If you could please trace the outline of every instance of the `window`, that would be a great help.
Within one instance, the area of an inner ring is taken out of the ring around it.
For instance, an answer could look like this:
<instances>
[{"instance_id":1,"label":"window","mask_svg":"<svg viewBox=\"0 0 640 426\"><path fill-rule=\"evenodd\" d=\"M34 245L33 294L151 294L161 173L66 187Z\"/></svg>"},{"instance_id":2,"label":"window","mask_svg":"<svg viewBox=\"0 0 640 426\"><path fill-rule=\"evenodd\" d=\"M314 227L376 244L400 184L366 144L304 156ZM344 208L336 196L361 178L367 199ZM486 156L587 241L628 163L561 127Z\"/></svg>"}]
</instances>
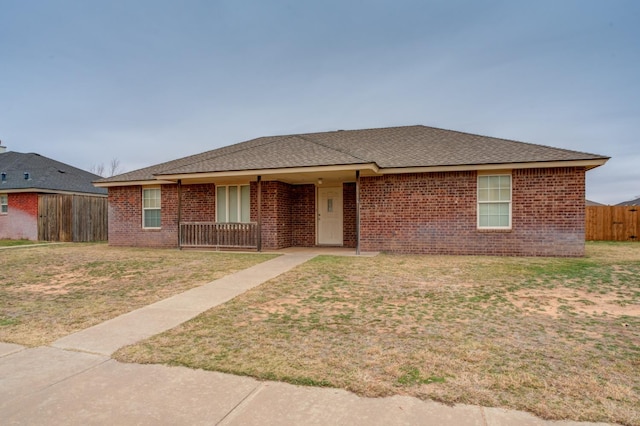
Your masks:
<instances>
[{"instance_id":1,"label":"window","mask_svg":"<svg viewBox=\"0 0 640 426\"><path fill-rule=\"evenodd\" d=\"M143 228L161 228L161 192L160 188L143 188Z\"/></svg>"},{"instance_id":2,"label":"window","mask_svg":"<svg viewBox=\"0 0 640 426\"><path fill-rule=\"evenodd\" d=\"M511 175L482 175L478 177L478 192L477 196L478 202L478 227L490 229L493 228L502 228L507 229L511 228Z\"/></svg>"},{"instance_id":3,"label":"window","mask_svg":"<svg viewBox=\"0 0 640 426\"><path fill-rule=\"evenodd\" d=\"M250 222L250 185L233 185L231 186L217 186L216 191L216 212L217 222L241 222L245 223Z\"/></svg>"},{"instance_id":4,"label":"window","mask_svg":"<svg viewBox=\"0 0 640 426\"><path fill-rule=\"evenodd\" d=\"M6 194L0 194L0 214L7 214L8 212L8 195Z\"/></svg>"}]
</instances>

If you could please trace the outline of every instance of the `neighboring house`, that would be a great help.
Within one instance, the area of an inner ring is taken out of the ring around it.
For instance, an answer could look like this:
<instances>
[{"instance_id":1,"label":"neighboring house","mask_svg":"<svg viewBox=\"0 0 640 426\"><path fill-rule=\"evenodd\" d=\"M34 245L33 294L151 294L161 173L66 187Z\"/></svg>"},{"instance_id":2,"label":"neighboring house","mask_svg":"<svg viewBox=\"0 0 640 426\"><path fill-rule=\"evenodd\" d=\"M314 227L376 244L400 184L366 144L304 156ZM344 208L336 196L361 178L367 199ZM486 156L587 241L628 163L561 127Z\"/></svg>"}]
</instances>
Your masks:
<instances>
[{"instance_id":1,"label":"neighboring house","mask_svg":"<svg viewBox=\"0 0 640 426\"><path fill-rule=\"evenodd\" d=\"M605 206L605 204L600 203L590 200L587 199L585 205L588 206Z\"/></svg>"},{"instance_id":2,"label":"neighboring house","mask_svg":"<svg viewBox=\"0 0 640 426\"><path fill-rule=\"evenodd\" d=\"M71 198L80 196L94 198L106 198L106 190L94 187L91 182L101 177L88 172L34 153L6 152L6 147L0 147L0 238L38 240L43 231L42 226L56 227L55 231L46 229L46 235L58 235L58 231L66 221L57 217L56 212L42 211L43 197L54 194L62 194ZM74 212L65 210L63 214L69 216ZM106 233L106 222L104 227Z\"/></svg>"},{"instance_id":3,"label":"neighboring house","mask_svg":"<svg viewBox=\"0 0 640 426\"><path fill-rule=\"evenodd\" d=\"M621 203L617 204L617 206L640 206L640 197L633 200L626 201Z\"/></svg>"},{"instance_id":4,"label":"neighboring house","mask_svg":"<svg viewBox=\"0 0 640 426\"><path fill-rule=\"evenodd\" d=\"M287 247L340 246L361 250L402 253L580 256L584 254L585 220L585 172L606 162L609 157L423 126L402 127L263 137L97 181L95 185L109 189L109 244L118 246L173 247L251 247L261 249L278 249Z\"/></svg>"}]
</instances>

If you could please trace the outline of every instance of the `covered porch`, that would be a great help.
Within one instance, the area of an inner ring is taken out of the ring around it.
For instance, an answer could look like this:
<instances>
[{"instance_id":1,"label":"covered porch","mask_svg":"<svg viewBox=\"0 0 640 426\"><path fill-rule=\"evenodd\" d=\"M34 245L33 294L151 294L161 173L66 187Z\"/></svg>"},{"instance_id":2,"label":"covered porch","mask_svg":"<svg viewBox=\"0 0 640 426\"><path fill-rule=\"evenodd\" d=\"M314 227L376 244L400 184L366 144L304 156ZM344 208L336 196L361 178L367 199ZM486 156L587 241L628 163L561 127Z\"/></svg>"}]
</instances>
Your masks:
<instances>
[{"instance_id":1,"label":"covered porch","mask_svg":"<svg viewBox=\"0 0 640 426\"><path fill-rule=\"evenodd\" d=\"M352 249L359 255L359 186L363 165L307 168L291 170L262 170L250 175L243 173L218 173L160 176L162 180L176 182L177 188L178 248L201 248L221 250L276 250L291 247L342 247ZM196 219L190 212L193 204L199 202L190 194L190 188L205 184L211 188L208 196L214 198L209 207L210 215L199 215ZM226 204L243 203L242 219L239 211L226 217L222 211ZM233 189L233 199L224 197L224 187ZM248 194L245 200L238 199L241 187ZM364 174L375 174L374 170L365 170ZM214 220L201 220L206 217Z\"/></svg>"}]
</instances>

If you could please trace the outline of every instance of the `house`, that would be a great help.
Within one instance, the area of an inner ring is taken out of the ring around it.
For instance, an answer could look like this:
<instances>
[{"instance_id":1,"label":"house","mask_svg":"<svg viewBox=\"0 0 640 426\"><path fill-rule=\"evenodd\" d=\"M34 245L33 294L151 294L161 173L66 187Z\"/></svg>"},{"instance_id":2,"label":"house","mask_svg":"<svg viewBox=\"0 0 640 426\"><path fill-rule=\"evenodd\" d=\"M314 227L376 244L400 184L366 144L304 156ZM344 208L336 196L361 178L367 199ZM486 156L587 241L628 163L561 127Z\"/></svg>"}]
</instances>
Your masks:
<instances>
[{"instance_id":1,"label":"house","mask_svg":"<svg viewBox=\"0 0 640 426\"><path fill-rule=\"evenodd\" d=\"M15 239L70 241L79 240L73 237L74 226L82 231L85 227L78 219L80 206L95 204L92 199L106 204L107 190L94 187L92 183L98 176L52 159L33 153L7 152L5 147L0 147L0 238ZM102 226L106 235L106 215Z\"/></svg>"},{"instance_id":2,"label":"house","mask_svg":"<svg viewBox=\"0 0 640 426\"><path fill-rule=\"evenodd\" d=\"M619 206L640 206L640 197L636 198L637 199L622 202L618 204L615 205Z\"/></svg>"},{"instance_id":3,"label":"house","mask_svg":"<svg viewBox=\"0 0 640 426\"><path fill-rule=\"evenodd\" d=\"M609 157L417 125L413 126L262 137L97 181L95 185L109 190L109 243L113 246L251 248L270 250L288 247L339 246L360 250L404 253L580 256L584 254L585 220L585 172L605 163Z\"/></svg>"},{"instance_id":4,"label":"house","mask_svg":"<svg viewBox=\"0 0 640 426\"><path fill-rule=\"evenodd\" d=\"M587 199L585 201L585 205L588 206L605 206L605 204L604 204Z\"/></svg>"}]
</instances>

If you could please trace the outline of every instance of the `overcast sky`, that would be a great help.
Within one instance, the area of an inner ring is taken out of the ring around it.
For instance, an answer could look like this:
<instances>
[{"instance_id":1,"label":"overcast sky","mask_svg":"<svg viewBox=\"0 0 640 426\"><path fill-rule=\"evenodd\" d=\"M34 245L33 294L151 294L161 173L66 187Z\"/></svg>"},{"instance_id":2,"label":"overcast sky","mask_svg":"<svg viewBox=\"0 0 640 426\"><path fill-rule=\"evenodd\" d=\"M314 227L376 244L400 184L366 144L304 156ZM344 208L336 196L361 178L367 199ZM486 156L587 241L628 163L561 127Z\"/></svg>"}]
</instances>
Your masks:
<instances>
[{"instance_id":1,"label":"overcast sky","mask_svg":"<svg viewBox=\"0 0 640 426\"><path fill-rule=\"evenodd\" d=\"M604 203L617 203L640 195L640 0L433 1L383 0L272 1L268 0L62 0L50 1L0 0L0 140L10 151L35 152L84 169L118 158L124 172L261 136L307 132L420 124L612 156L607 165L588 172L587 198Z\"/></svg>"}]
</instances>

